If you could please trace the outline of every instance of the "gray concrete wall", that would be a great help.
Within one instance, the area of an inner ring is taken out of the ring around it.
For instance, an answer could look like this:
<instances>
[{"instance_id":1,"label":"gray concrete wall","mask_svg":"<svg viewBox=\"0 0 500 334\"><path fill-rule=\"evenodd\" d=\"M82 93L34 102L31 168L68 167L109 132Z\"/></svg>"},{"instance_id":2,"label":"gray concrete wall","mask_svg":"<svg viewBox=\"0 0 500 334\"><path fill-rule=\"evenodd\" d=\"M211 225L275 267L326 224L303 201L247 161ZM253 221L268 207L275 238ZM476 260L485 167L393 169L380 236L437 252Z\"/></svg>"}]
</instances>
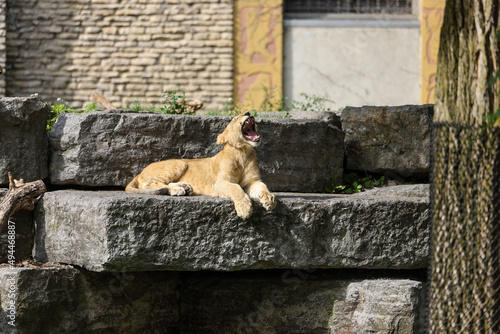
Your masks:
<instances>
[{"instance_id":1,"label":"gray concrete wall","mask_svg":"<svg viewBox=\"0 0 500 334\"><path fill-rule=\"evenodd\" d=\"M284 35L284 92L289 101L301 99L300 94L324 96L334 101L334 109L348 106L420 104L420 34L418 21L388 21L380 20L364 21L342 20L297 20L285 20Z\"/></svg>"}]
</instances>

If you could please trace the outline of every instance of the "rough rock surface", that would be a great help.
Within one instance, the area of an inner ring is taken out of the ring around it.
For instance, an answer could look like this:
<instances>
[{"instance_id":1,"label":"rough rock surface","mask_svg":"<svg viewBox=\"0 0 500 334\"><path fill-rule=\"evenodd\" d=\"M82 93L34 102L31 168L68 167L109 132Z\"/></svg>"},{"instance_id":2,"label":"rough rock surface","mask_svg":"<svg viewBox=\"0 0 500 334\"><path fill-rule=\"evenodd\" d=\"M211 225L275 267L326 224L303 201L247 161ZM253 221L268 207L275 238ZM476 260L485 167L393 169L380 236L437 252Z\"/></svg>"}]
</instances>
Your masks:
<instances>
[{"instance_id":1,"label":"rough rock surface","mask_svg":"<svg viewBox=\"0 0 500 334\"><path fill-rule=\"evenodd\" d=\"M381 107L364 106L360 107L347 107L341 112L342 125L345 135L346 169L385 174L395 177L417 177L429 174L431 130L433 111L433 105L405 105L407 106Z\"/></svg>"},{"instance_id":2,"label":"rough rock surface","mask_svg":"<svg viewBox=\"0 0 500 334\"><path fill-rule=\"evenodd\" d=\"M188 333L369 333L384 334L388 333L401 334L420 333L424 319L422 315L425 308L423 286L421 282L407 279L381 279L359 280L351 278L339 280L338 275L325 274L320 270L288 270L282 272L247 274L245 278L238 278L219 275L211 278L204 275L197 277L186 277L184 283L187 288L182 297L182 312L191 314L183 323Z\"/></svg>"},{"instance_id":3,"label":"rough rock surface","mask_svg":"<svg viewBox=\"0 0 500 334\"><path fill-rule=\"evenodd\" d=\"M429 217L429 199L424 197L307 194L277 193L278 205L274 211L268 212L254 202L254 213L250 219L244 220L236 216L232 202L228 199L204 197L174 197L139 195L116 191L56 191L46 193L38 206L36 218L37 230L34 253L35 259L41 262L60 262L77 265L95 271L202 270L232 270L286 268L426 268L428 255Z\"/></svg>"},{"instance_id":4,"label":"rough rock surface","mask_svg":"<svg viewBox=\"0 0 500 334\"><path fill-rule=\"evenodd\" d=\"M411 280L389 280L385 279L374 281L366 280L349 284L346 290L345 299L334 308L334 315L337 311L345 316L342 320L334 323L332 327L334 333L340 333L348 327L352 333L391 333L400 334L424 332L425 295L422 283Z\"/></svg>"},{"instance_id":5,"label":"rough rock surface","mask_svg":"<svg viewBox=\"0 0 500 334\"><path fill-rule=\"evenodd\" d=\"M179 282L177 273L168 272L146 273L93 273L67 266L59 266L0 268L0 296L1 300L0 321L0 332L5 334L22 333L141 333L177 333L176 326L179 319L177 290ZM12 301L15 309L15 328L10 325L10 305Z\"/></svg>"},{"instance_id":6,"label":"rough rock surface","mask_svg":"<svg viewBox=\"0 0 500 334\"><path fill-rule=\"evenodd\" d=\"M430 198L430 184L411 184L409 185L405 185L385 187L376 188L370 189L364 192L358 194L358 196L367 197L389 196L404 197L415 197Z\"/></svg>"},{"instance_id":7,"label":"rough rock surface","mask_svg":"<svg viewBox=\"0 0 500 334\"><path fill-rule=\"evenodd\" d=\"M46 178L48 175L48 143L47 139L46 126L50 108L43 102L37 98L31 97L19 98L21 97L2 97L0 103L0 185L4 186L8 185L8 172L10 171L16 179L23 179L26 181L32 181Z\"/></svg>"},{"instance_id":8,"label":"rough rock surface","mask_svg":"<svg viewBox=\"0 0 500 334\"><path fill-rule=\"evenodd\" d=\"M9 220L15 224L16 239L15 248L15 260L18 261L29 259L32 254L34 239L34 223L33 212L23 210L16 212ZM5 263L8 259L8 228L0 232L0 263ZM0 188L0 201L7 192L7 188Z\"/></svg>"},{"instance_id":9,"label":"rough rock surface","mask_svg":"<svg viewBox=\"0 0 500 334\"><path fill-rule=\"evenodd\" d=\"M307 119L311 120L313 119L326 120L330 122L339 128L342 128L341 120L339 116L341 112L329 111L275 111L273 112L259 112L258 116L264 118L282 118L303 119Z\"/></svg>"},{"instance_id":10,"label":"rough rock surface","mask_svg":"<svg viewBox=\"0 0 500 334\"><path fill-rule=\"evenodd\" d=\"M184 333L300 333L306 334L335 333L415 334L421 332L423 321L422 313L425 309L423 283L414 279L364 279L360 273L346 275L320 270L295 270L259 271L232 273L194 272L95 273L65 265L46 265L39 267L0 268L0 331L5 334L26 333ZM15 311L15 327L11 327L11 301Z\"/></svg>"},{"instance_id":11,"label":"rough rock surface","mask_svg":"<svg viewBox=\"0 0 500 334\"><path fill-rule=\"evenodd\" d=\"M62 114L49 135L51 148L50 169L50 181L55 184L68 184L88 186L124 186L137 174L151 162L173 158L200 158L212 156L222 149L216 142L217 135L221 133L231 118L223 117L165 115L141 113L109 111L81 114ZM262 177L272 191L322 192L327 185L331 184L333 172L339 171L337 182L340 182L343 168L343 132L334 125L339 123L326 120L263 119L256 119L263 142L256 150L259 159Z\"/></svg>"}]
</instances>

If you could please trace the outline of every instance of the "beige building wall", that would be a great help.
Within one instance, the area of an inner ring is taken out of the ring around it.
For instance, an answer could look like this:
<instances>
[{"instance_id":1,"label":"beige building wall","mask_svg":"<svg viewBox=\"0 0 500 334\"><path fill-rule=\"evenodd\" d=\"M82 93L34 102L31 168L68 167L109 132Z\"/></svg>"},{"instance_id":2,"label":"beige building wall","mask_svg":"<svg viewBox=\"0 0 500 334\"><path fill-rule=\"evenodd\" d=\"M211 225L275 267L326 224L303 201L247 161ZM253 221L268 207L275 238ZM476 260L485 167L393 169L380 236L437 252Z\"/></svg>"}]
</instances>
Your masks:
<instances>
[{"instance_id":1,"label":"beige building wall","mask_svg":"<svg viewBox=\"0 0 500 334\"><path fill-rule=\"evenodd\" d=\"M422 84L421 97L421 102L422 104L435 102L435 90L437 67L437 60L439 48L440 33L444 17L445 0L421 0L420 16L421 26L421 57L422 61L421 80Z\"/></svg>"},{"instance_id":2,"label":"beige building wall","mask_svg":"<svg viewBox=\"0 0 500 334\"><path fill-rule=\"evenodd\" d=\"M333 108L337 109L347 106L420 104L420 34L418 21L404 21L400 22L377 20L371 21L336 21L324 22L318 21L300 25L290 22L284 26L284 91L289 100L301 100L300 93L325 97L334 101Z\"/></svg>"},{"instance_id":3,"label":"beige building wall","mask_svg":"<svg viewBox=\"0 0 500 334\"><path fill-rule=\"evenodd\" d=\"M234 26L235 38L234 57L235 61L234 76L234 102L245 109L255 109L260 110L264 103L275 103L281 94L282 90L283 58L283 0L235 0L234 4L235 8Z\"/></svg>"},{"instance_id":4,"label":"beige building wall","mask_svg":"<svg viewBox=\"0 0 500 334\"><path fill-rule=\"evenodd\" d=\"M139 100L145 105L161 102L162 91L185 89L187 98L203 99L207 108L214 108L222 105L233 93L233 3L229 0L212 1L208 0L189 1L169 0L77 0L68 1L52 0L32 0L18 1L8 0L7 27L7 89L6 94L10 96L24 96L36 93L49 102L62 97L77 109L92 101L90 95L95 92L101 93L116 106L124 107L132 101Z\"/></svg>"}]
</instances>

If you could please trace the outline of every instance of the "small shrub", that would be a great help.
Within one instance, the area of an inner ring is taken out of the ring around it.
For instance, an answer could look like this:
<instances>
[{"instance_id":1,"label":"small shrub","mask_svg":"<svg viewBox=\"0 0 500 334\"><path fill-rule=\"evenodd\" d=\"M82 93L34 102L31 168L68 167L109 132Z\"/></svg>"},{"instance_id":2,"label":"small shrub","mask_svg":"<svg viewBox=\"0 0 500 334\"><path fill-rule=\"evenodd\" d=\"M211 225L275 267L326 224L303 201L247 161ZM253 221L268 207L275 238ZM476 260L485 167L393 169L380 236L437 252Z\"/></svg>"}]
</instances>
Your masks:
<instances>
[{"instance_id":1,"label":"small shrub","mask_svg":"<svg viewBox=\"0 0 500 334\"><path fill-rule=\"evenodd\" d=\"M163 101L164 106L160 108L161 113L166 114L194 114L194 113L185 102L190 101L185 99L185 91L183 90L179 91L174 90L164 92L164 103Z\"/></svg>"},{"instance_id":2,"label":"small shrub","mask_svg":"<svg viewBox=\"0 0 500 334\"><path fill-rule=\"evenodd\" d=\"M281 92L277 86L274 86L272 90L270 90L266 87L264 87L265 95L264 101L260 109L265 112L285 111L286 107L286 99Z\"/></svg>"},{"instance_id":3,"label":"small shrub","mask_svg":"<svg viewBox=\"0 0 500 334\"><path fill-rule=\"evenodd\" d=\"M159 113L163 113L160 107L152 105L147 105L149 106L144 107L139 100L134 100L134 101L127 103L126 110L134 111L138 112L145 111Z\"/></svg>"},{"instance_id":4,"label":"small shrub","mask_svg":"<svg viewBox=\"0 0 500 334\"><path fill-rule=\"evenodd\" d=\"M326 106L328 102L329 103L334 103L334 101L324 97L320 97L315 95L309 95L305 93L302 93L299 95L303 97L303 101L299 101L295 100L292 103L292 110L309 111L328 111L331 109Z\"/></svg>"},{"instance_id":5,"label":"small shrub","mask_svg":"<svg viewBox=\"0 0 500 334\"><path fill-rule=\"evenodd\" d=\"M68 102L60 98L58 98L56 104L52 105L51 106L51 113L48 120L46 130L50 131L60 114L65 113L85 113L90 111L88 110L75 110L69 107Z\"/></svg>"},{"instance_id":6,"label":"small shrub","mask_svg":"<svg viewBox=\"0 0 500 334\"><path fill-rule=\"evenodd\" d=\"M350 194L359 193L367 189L383 186L386 177L382 176L377 180L371 175L366 174L365 176L361 176L356 173L350 173L343 176L344 185L336 185L335 181L339 172L335 171L333 175L333 180L331 186L326 188L326 192L334 194L335 193L341 193Z\"/></svg>"},{"instance_id":7,"label":"small shrub","mask_svg":"<svg viewBox=\"0 0 500 334\"><path fill-rule=\"evenodd\" d=\"M138 111L136 112L142 111L144 110L142 106L141 107L141 102L138 100L133 100L135 101L128 102L126 108L127 110L134 111Z\"/></svg>"},{"instance_id":8,"label":"small shrub","mask_svg":"<svg viewBox=\"0 0 500 334\"><path fill-rule=\"evenodd\" d=\"M92 103L86 105L84 109L87 112L93 111L97 111L98 109L97 104L96 102L92 102Z\"/></svg>"},{"instance_id":9,"label":"small shrub","mask_svg":"<svg viewBox=\"0 0 500 334\"><path fill-rule=\"evenodd\" d=\"M223 107L218 109L208 111L206 115L215 116L235 116L240 114L243 112L241 107L238 105L234 106L233 104L233 100L232 98L228 98L225 102Z\"/></svg>"}]
</instances>

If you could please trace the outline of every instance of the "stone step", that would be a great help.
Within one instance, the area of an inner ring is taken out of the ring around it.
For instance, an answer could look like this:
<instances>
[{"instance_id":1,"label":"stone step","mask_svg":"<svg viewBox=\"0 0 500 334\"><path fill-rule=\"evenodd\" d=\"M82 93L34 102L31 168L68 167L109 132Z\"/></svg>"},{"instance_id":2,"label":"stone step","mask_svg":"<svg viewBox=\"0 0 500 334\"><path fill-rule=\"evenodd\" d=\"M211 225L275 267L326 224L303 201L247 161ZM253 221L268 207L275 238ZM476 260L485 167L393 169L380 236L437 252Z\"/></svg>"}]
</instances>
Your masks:
<instances>
[{"instance_id":1,"label":"stone step","mask_svg":"<svg viewBox=\"0 0 500 334\"><path fill-rule=\"evenodd\" d=\"M49 106L37 98L33 97L18 98L14 97L1 97L0 103L0 186L8 186L8 171L17 179L23 179L28 182L48 177L48 144L46 128L50 110Z\"/></svg>"},{"instance_id":2,"label":"stone step","mask_svg":"<svg viewBox=\"0 0 500 334\"><path fill-rule=\"evenodd\" d=\"M17 267L13 268L5 267L0 268L0 295L1 301L0 332L4 334L39 333L63 334L70 333L178 333L177 326L179 319L177 290L179 285L178 275L174 273L164 273L160 272L131 274L115 273L103 273L97 274L65 265L45 265L41 267L35 266Z\"/></svg>"},{"instance_id":3,"label":"stone step","mask_svg":"<svg viewBox=\"0 0 500 334\"><path fill-rule=\"evenodd\" d=\"M34 243L34 231L33 212L22 210L16 212L10 217L8 225L4 230L0 232L0 263L8 262L10 254L10 260L17 261L21 261L29 259L31 257ZM8 189L0 188L0 202L3 197L7 193ZM14 240L11 236L15 236Z\"/></svg>"},{"instance_id":4,"label":"stone step","mask_svg":"<svg viewBox=\"0 0 500 334\"><path fill-rule=\"evenodd\" d=\"M93 271L209 270L229 271L251 269L302 268L392 268L397 269L426 268L428 259L429 217L428 185L386 187L354 195L344 195L277 193L278 205L274 211L268 212L254 202L254 214L247 221L237 217L232 202L228 199L197 196L187 197L172 197L129 194L122 191L57 191L46 193L37 205L34 256L37 262L59 262L80 266Z\"/></svg>"},{"instance_id":5,"label":"stone step","mask_svg":"<svg viewBox=\"0 0 500 334\"><path fill-rule=\"evenodd\" d=\"M216 139L230 121L232 117L165 115L141 112L104 111L81 114L62 114L49 134L49 140L51 149L50 166L50 182L60 185L105 186L125 186L144 168L152 162L176 158L203 158L213 156L221 150L222 146L216 144ZM344 132L339 128L340 122L337 116L322 120L296 119L257 119L258 130L262 138L262 146L256 147L262 178L272 191L321 192L331 183L333 174L337 171L337 184L341 184L344 158Z\"/></svg>"},{"instance_id":6,"label":"stone step","mask_svg":"<svg viewBox=\"0 0 500 334\"><path fill-rule=\"evenodd\" d=\"M418 278L402 279L383 277L376 279L365 279L363 273L348 274L321 270L294 271L289 270L241 272L237 273L182 272L95 273L66 265L46 265L39 267L33 265L13 268L0 267L0 293L1 305L0 332L5 334L24 333L163 333L305 333L342 333L348 329L353 333L419 333L424 327L424 285Z\"/></svg>"}]
</instances>

